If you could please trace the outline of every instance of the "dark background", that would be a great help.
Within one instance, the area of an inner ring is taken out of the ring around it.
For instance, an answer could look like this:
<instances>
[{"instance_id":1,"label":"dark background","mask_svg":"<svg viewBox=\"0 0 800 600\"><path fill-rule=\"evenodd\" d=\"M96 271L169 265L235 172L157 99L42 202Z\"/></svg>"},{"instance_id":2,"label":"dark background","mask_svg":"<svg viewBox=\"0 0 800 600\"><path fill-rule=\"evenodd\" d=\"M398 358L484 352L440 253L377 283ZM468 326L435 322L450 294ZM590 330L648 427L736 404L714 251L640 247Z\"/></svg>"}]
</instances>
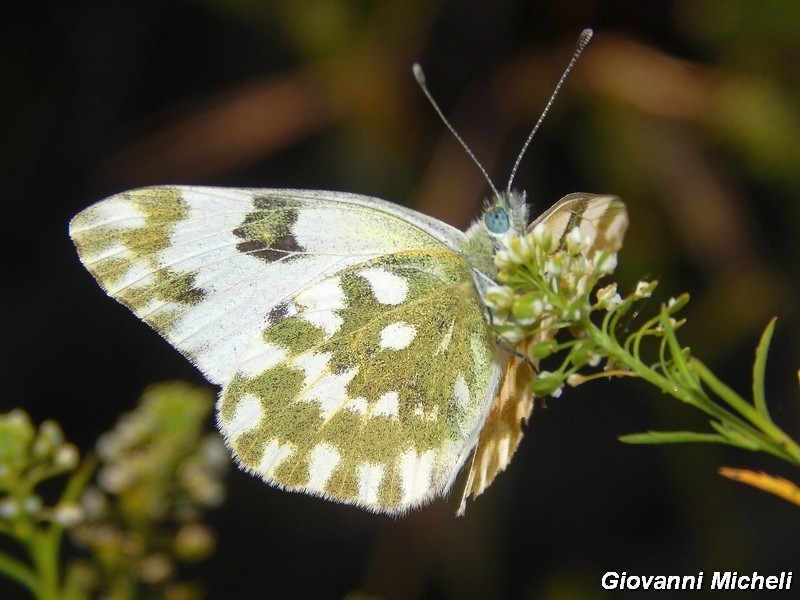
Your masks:
<instances>
[{"instance_id":1,"label":"dark background","mask_svg":"<svg viewBox=\"0 0 800 600\"><path fill-rule=\"evenodd\" d=\"M179 378L202 384L199 373L156 335L104 295L80 265L66 233L70 216L102 197L139 185L171 183L334 189L370 194L415 207L464 228L476 215L487 190L478 172L448 135L414 84L409 65L419 59L442 107L500 186L585 25L597 33L527 154L515 183L527 191L537 213L569 191L615 192L626 200L632 219L617 278L626 289L645 276L660 279L659 299L688 290L693 295L681 339L724 380L747 396L755 341L771 315L780 316L768 374L769 405L779 425L798 438L800 179L800 7L796 3L737 0L611 1L361 1L245 2L154 0L49 3L11 0L0 13L0 229L2 343L0 411L23 406L37 422L52 417L84 451L127 410L150 382ZM243 473L231 471L229 500L210 516L220 538L217 554L194 575L203 580L211 598L340 598L357 590L385 598L650 598L655 592L603 592L599 579L608 569L636 574L693 574L718 570L773 573L795 570L794 588L800 587L800 507L718 476L718 466L746 467L800 480L796 471L770 457L707 445L657 447L623 446L616 436L646 430L707 429L701 415L637 381L598 382L570 391L536 412L512 465L460 520L453 517L459 495L397 520L268 487ZM792 597L792 592L753 592L740 597ZM17 588L0 587L2 598L23 597ZM694 599L714 594L688 591Z\"/></svg>"}]
</instances>

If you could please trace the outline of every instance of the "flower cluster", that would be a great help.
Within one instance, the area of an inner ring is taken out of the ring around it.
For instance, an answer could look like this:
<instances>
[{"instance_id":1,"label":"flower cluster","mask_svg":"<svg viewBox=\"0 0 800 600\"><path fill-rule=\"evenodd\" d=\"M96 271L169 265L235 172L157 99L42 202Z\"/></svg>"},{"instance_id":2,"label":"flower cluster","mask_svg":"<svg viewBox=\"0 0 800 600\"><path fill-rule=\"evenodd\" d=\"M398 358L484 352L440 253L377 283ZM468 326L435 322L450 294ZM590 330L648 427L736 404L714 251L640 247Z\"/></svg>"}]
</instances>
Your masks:
<instances>
[{"instance_id":1,"label":"flower cluster","mask_svg":"<svg viewBox=\"0 0 800 600\"><path fill-rule=\"evenodd\" d=\"M491 314L493 329L500 338L513 345L524 341L532 364L537 365L540 360L562 351L567 351L566 358L560 368L553 371L540 370L530 387L536 396L559 396L565 384L575 385L580 381L578 371L585 366L596 367L604 354L588 332L593 325L590 318L593 312L622 313L626 308L614 282L597 291L596 301L592 303L591 292L600 280L613 272L617 265L616 248L596 243L594 238L582 234L577 226L558 240L547 225L540 222L528 235L511 237L506 251L498 252L495 261L498 271L497 284L485 290L485 300ZM642 284L640 297L652 291L653 284ZM569 332L566 340L557 337L563 330Z\"/></svg>"},{"instance_id":2,"label":"flower cluster","mask_svg":"<svg viewBox=\"0 0 800 600\"><path fill-rule=\"evenodd\" d=\"M511 237L506 251L498 252L495 260L498 271L498 285L489 287L484 295L492 316L495 332L512 344L539 335L546 338L560 329L570 327L586 318L595 307L590 300L590 292L601 278L613 272L617 264L617 253L610 250L597 250L592 237L583 235L578 227L573 228L559 241L545 224L539 223L528 235ZM610 308L622 301L613 283L598 295L598 306Z\"/></svg>"},{"instance_id":3,"label":"flower cluster","mask_svg":"<svg viewBox=\"0 0 800 600\"><path fill-rule=\"evenodd\" d=\"M178 383L155 386L146 391L135 411L122 417L115 428L98 440L95 457L90 456L81 461L76 447L66 442L58 424L47 420L37 430L23 411L15 410L0 416L0 534L16 539L28 553L28 561L0 551L0 570L40 599L100 597L122 599L137 597L142 593L180 600L191 600L203 596L200 586L179 580L179 564L205 559L214 551L215 533L201 521L205 511L222 503L225 493L222 481L230 460L218 435L203 433L214 402L210 391ZM62 574L59 542L65 530L89 558L72 560ZM57 501L48 503L38 489L41 483L60 475L69 476ZM89 483L96 470L96 484Z\"/></svg>"},{"instance_id":4,"label":"flower cluster","mask_svg":"<svg viewBox=\"0 0 800 600\"><path fill-rule=\"evenodd\" d=\"M83 519L82 509L70 498L61 498L53 505L49 505L38 493L37 487L46 480L76 470L80 460L77 448L66 441L59 425L53 421L45 421L36 429L24 411L17 409L0 416L0 516L3 532L15 531L23 534L34 531L37 522L53 522L63 526L73 525Z\"/></svg>"},{"instance_id":5,"label":"flower cluster","mask_svg":"<svg viewBox=\"0 0 800 600\"><path fill-rule=\"evenodd\" d=\"M758 346L753 371L753 400L746 400L714 376L708 368L679 343L676 332L686 321L675 316L689 301L687 293L663 302L657 314L630 330L631 322L621 327L620 320L624 315L639 316L631 309L639 301L651 297L658 282L641 280L630 294L620 295L616 282L608 284L591 294L599 280L614 271L621 239L605 244L584 236L577 227L558 239L541 223L528 235L512 238L496 258L498 284L487 288L484 295L496 334L518 352L525 352L538 374L529 387L536 397L559 396L565 384L573 387L601 377L626 376L642 378L663 392L708 414L711 432L657 431L623 436L619 439L628 443L714 442L769 453L800 467L800 445L774 423L767 409L764 387L767 352L774 328L774 319L767 327ZM724 475L755 486L793 502L800 503L800 489L790 482L767 475L727 468L720 471ZM562 360L555 369L538 370L539 359Z\"/></svg>"},{"instance_id":6,"label":"flower cluster","mask_svg":"<svg viewBox=\"0 0 800 600\"><path fill-rule=\"evenodd\" d=\"M82 498L82 506L89 519L70 533L76 544L88 550L96 563L102 565L103 587L110 589L119 584L113 577L142 582L152 589L160 589L168 597L195 598L200 596L199 587L177 580L178 562L193 562L207 558L215 548L215 533L200 520L206 510L220 505L226 496L222 480L229 464L228 455L218 435L203 433L205 423L213 406L213 399L207 390L179 383L154 386L145 391L136 410L121 417L114 429L99 438L95 449L101 465L97 475L97 485L88 488Z\"/></svg>"}]
</instances>

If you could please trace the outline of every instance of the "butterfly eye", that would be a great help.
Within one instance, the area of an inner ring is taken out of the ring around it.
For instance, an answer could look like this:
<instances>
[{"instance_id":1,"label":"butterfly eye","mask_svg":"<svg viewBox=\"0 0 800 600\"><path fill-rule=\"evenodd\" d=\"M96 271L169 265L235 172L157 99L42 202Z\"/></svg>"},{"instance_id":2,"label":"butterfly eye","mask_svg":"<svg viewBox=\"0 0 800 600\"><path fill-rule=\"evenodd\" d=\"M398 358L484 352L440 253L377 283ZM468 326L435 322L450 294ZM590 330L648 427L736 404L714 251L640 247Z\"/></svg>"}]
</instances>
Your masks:
<instances>
[{"instance_id":1,"label":"butterfly eye","mask_svg":"<svg viewBox=\"0 0 800 600\"><path fill-rule=\"evenodd\" d=\"M489 233L500 234L507 232L509 228L509 220L506 211L501 207L493 207L486 212L484 216L484 221Z\"/></svg>"}]
</instances>

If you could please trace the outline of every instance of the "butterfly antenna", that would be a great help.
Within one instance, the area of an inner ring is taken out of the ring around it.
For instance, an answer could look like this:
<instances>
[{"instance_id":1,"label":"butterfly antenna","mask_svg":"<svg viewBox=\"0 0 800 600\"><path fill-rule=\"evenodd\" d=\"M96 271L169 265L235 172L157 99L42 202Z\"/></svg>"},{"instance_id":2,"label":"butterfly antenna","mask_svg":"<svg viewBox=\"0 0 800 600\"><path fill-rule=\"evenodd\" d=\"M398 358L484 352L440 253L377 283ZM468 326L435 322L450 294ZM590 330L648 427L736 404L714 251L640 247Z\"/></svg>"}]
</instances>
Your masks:
<instances>
[{"instance_id":1,"label":"butterfly antenna","mask_svg":"<svg viewBox=\"0 0 800 600\"><path fill-rule=\"evenodd\" d=\"M518 156L511 172L506 190L510 193L515 176L521 161L528 148L534 136L552 105L564 82L574 66L582 52L592 38L593 31L588 28L582 31L580 35L574 52L572 58L555 87L545 107L524 144Z\"/></svg>"},{"instance_id":2,"label":"butterfly antenna","mask_svg":"<svg viewBox=\"0 0 800 600\"><path fill-rule=\"evenodd\" d=\"M494 196L498 196L498 192L495 186L491 180L486 170L462 138L457 132L445 116L438 104L433 97L428 89L422 68L419 63L413 63L412 70L415 78L422 91L425 95L444 124L449 130L464 149L468 155L477 166L490 186Z\"/></svg>"}]
</instances>

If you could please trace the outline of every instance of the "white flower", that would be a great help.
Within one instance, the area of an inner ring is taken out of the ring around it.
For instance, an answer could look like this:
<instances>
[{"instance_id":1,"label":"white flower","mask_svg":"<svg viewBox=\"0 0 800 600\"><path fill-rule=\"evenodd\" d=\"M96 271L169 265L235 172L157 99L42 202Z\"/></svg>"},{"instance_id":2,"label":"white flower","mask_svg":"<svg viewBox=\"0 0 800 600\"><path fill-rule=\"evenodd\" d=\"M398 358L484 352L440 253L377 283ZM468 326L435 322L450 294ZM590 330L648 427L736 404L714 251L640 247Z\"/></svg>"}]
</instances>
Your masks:
<instances>
[{"instance_id":1,"label":"white flower","mask_svg":"<svg viewBox=\"0 0 800 600\"><path fill-rule=\"evenodd\" d=\"M579 228L580 227L574 227L566 236L567 251L570 256L574 256L580 253L583 237Z\"/></svg>"},{"instance_id":2,"label":"white flower","mask_svg":"<svg viewBox=\"0 0 800 600\"><path fill-rule=\"evenodd\" d=\"M618 262L618 258L616 253L599 252L595 254L593 261L595 271L600 275L604 275L612 273L616 269Z\"/></svg>"},{"instance_id":3,"label":"white flower","mask_svg":"<svg viewBox=\"0 0 800 600\"><path fill-rule=\"evenodd\" d=\"M622 300L620 295L617 291L617 283L612 283L597 290L596 296L599 304L607 309L612 309L621 304Z\"/></svg>"},{"instance_id":4,"label":"white flower","mask_svg":"<svg viewBox=\"0 0 800 600\"><path fill-rule=\"evenodd\" d=\"M639 281L637 284L633 294L635 298L639 299L644 298L650 297L655 286L650 282L643 281Z\"/></svg>"},{"instance_id":5,"label":"white flower","mask_svg":"<svg viewBox=\"0 0 800 600\"><path fill-rule=\"evenodd\" d=\"M529 262L533 259L535 249L528 236L514 236L509 239L507 246L508 255L512 263L519 264L525 264Z\"/></svg>"},{"instance_id":6,"label":"white flower","mask_svg":"<svg viewBox=\"0 0 800 600\"><path fill-rule=\"evenodd\" d=\"M533 244L545 254L551 253L553 249L553 238L550 229L540 222L536 225L531 233Z\"/></svg>"}]
</instances>

